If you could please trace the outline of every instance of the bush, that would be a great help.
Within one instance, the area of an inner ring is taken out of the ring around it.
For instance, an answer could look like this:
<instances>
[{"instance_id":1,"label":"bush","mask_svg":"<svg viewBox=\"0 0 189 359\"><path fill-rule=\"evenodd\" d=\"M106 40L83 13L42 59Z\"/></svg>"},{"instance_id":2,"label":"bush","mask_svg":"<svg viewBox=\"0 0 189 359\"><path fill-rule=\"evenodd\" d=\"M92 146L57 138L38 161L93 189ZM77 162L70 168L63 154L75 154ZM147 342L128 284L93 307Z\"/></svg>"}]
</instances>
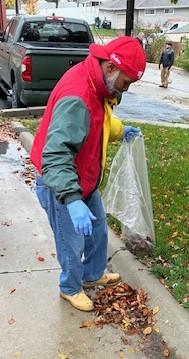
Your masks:
<instances>
[{"instance_id":1,"label":"bush","mask_svg":"<svg viewBox=\"0 0 189 359\"><path fill-rule=\"evenodd\" d=\"M148 43L145 48L148 62L155 63L159 63L160 57L163 50L165 46L166 40L167 39L163 36L153 39L153 40L150 44Z\"/></svg>"},{"instance_id":2,"label":"bush","mask_svg":"<svg viewBox=\"0 0 189 359\"><path fill-rule=\"evenodd\" d=\"M186 70L187 71L189 71L189 39L187 39L185 38L183 42L183 50L182 54L178 57L176 61L176 65Z\"/></svg>"}]
</instances>

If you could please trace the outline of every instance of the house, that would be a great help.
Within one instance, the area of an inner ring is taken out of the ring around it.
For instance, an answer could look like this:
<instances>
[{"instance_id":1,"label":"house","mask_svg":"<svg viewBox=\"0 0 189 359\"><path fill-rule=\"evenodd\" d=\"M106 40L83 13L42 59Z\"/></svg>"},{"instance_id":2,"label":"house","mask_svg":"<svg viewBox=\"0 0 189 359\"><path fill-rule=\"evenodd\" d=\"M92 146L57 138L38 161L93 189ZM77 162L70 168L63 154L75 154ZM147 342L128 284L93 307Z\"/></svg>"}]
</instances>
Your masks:
<instances>
[{"instance_id":1,"label":"house","mask_svg":"<svg viewBox=\"0 0 189 359\"><path fill-rule=\"evenodd\" d=\"M171 18L172 20L176 20L189 21L189 0L178 0L177 4L172 4L170 0L135 0L134 22L136 26L142 27L153 28L156 26L163 26L164 23ZM99 16L102 20L105 16L109 20L110 20L112 24L112 28L119 29L124 29L126 21L126 0L109 0L104 2L99 8Z\"/></svg>"}]
</instances>

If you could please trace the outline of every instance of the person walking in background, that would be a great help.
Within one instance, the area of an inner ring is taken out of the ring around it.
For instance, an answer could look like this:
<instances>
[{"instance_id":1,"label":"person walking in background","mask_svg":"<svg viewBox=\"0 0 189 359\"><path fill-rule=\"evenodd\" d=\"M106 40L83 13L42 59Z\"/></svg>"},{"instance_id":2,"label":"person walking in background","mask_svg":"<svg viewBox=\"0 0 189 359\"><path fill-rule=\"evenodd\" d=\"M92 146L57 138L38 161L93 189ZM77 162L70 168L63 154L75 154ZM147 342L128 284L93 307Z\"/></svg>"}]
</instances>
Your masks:
<instances>
[{"instance_id":1,"label":"person walking in background","mask_svg":"<svg viewBox=\"0 0 189 359\"><path fill-rule=\"evenodd\" d=\"M144 44L145 34L143 32L139 32L139 33L136 37L136 38L139 42L142 47L144 48Z\"/></svg>"},{"instance_id":2,"label":"person walking in background","mask_svg":"<svg viewBox=\"0 0 189 359\"><path fill-rule=\"evenodd\" d=\"M140 129L130 126L124 126L120 120L112 117L112 106L117 103L117 97L121 96L122 92L128 90L130 84L140 79L144 73L146 62L144 51L137 40L123 35L105 45L92 44L89 49L90 53L87 58L67 71L59 81L51 93L41 122L35 137L31 152L31 159L39 174L36 180L36 192L40 203L46 212L55 237L57 257L61 267L60 282L60 296L72 304L75 308L85 311L93 311L93 301L84 293L83 288L93 288L98 285L105 286L118 284L121 279L119 273L106 273L108 239L106 217L98 190L98 186L102 179L105 166L107 143L116 139L129 141L135 136L139 134Z\"/></svg>"},{"instance_id":3,"label":"person walking in background","mask_svg":"<svg viewBox=\"0 0 189 359\"><path fill-rule=\"evenodd\" d=\"M172 64L173 66L174 60L174 51L172 47L172 42L168 42L166 43L166 47L163 51L160 58L159 65L159 69L161 69L161 85L158 86L160 87L166 88L168 87L170 71Z\"/></svg>"}]
</instances>

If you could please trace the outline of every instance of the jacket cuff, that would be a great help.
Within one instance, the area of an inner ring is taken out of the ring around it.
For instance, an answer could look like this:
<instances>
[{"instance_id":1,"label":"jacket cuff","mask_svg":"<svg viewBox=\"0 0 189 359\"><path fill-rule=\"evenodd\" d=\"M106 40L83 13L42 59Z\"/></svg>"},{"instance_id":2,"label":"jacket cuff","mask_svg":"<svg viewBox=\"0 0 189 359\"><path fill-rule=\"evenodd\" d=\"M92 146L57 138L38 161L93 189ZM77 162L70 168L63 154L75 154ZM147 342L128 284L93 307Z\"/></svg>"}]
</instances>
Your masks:
<instances>
[{"instance_id":1,"label":"jacket cuff","mask_svg":"<svg viewBox=\"0 0 189 359\"><path fill-rule=\"evenodd\" d=\"M66 205L77 200L81 200L82 198L81 194L78 192L74 192L76 193L67 194L65 198L64 199L64 204L66 204Z\"/></svg>"}]
</instances>

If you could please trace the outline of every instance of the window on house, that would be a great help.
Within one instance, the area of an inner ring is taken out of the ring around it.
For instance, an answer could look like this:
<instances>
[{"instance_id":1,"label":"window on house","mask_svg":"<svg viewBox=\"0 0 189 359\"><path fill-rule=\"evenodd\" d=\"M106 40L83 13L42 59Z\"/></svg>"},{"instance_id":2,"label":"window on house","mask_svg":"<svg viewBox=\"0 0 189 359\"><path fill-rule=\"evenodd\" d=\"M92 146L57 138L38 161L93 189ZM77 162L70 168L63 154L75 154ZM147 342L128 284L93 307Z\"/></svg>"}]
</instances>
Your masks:
<instances>
[{"instance_id":1,"label":"window on house","mask_svg":"<svg viewBox=\"0 0 189 359\"><path fill-rule=\"evenodd\" d=\"M157 12L156 11L155 9L145 9L145 15L153 15Z\"/></svg>"},{"instance_id":2,"label":"window on house","mask_svg":"<svg viewBox=\"0 0 189 359\"><path fill-rule=\"evenodd\" d=\"M164 9L164 13L167 14L173 14L174 12L174 8L166 8L168 9Z\"/></svg>"}]
</instances>

